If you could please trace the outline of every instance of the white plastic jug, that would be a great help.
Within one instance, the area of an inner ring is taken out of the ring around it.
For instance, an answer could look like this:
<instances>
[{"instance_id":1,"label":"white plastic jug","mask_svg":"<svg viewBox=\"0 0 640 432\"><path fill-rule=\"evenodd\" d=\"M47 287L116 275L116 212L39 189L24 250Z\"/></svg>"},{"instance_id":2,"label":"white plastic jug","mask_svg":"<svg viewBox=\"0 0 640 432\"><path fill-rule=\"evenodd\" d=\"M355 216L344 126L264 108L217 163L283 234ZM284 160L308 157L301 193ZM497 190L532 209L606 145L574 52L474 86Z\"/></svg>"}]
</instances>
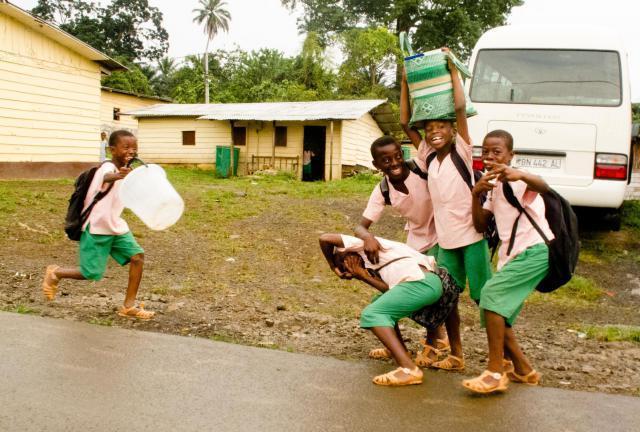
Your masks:
<instances>
[{"instance_id":1,"label":"white plastic jug","mask_svg":"<svg viewBox=\"0 0 640 432\"><path fill-rule=\"evenodd\" d=\"M157 164L148 164L135 168L123 180L119 190L121 200L125 206L133 211L151 230L162 230L167 228L179 221L184 209L184 202L180 196L167 179L165 171Z\"/></svg>"}]
</instances>

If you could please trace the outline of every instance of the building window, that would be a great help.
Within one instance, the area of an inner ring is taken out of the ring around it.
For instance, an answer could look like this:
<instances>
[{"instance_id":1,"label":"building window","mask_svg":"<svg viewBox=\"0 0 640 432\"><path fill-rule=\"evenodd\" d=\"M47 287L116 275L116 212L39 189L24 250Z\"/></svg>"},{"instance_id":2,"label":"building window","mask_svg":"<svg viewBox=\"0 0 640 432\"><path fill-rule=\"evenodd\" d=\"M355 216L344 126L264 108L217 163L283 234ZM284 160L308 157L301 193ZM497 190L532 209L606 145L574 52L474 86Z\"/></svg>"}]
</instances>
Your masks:
<instances>
[{"instance_id":1,"label":"building window","mask_svg":"<svg viewBox=\"0 0 640 432\"><path fill-rule=\"evenodd\" d=\"M182 131L182 144L185 145L195 145L195 131Z\"/></svg>"},{"instance_id":2,"label":"building window","mask_svg":"<svg viewBox=\"0 0 640 432\"><path fill-rule=\"evenodd\" d=\"M280 126L276 126L275 131L275 146L286 147L287 145L287 127Z\"/></svg>"},{"instance_id":3,"label":"building window","mask_svg":"<svg viewBox=\"0 0 640 432\"><path fill-rule=\"evenodd\" d=\"M233 142L234 146L242 146L246 145L246 127L233 127Z\"/></svg>"},{"instance_id":4,"label":"building window","mask_svg":"<svg viewBox=\"0 0 640 432\"><path fill-rule=\"evenodd\" d=\"M120 108L115 108L114 106L113 111L113 120L115 121L119 121L120 119Z\"/></svg>"}]
</instances>

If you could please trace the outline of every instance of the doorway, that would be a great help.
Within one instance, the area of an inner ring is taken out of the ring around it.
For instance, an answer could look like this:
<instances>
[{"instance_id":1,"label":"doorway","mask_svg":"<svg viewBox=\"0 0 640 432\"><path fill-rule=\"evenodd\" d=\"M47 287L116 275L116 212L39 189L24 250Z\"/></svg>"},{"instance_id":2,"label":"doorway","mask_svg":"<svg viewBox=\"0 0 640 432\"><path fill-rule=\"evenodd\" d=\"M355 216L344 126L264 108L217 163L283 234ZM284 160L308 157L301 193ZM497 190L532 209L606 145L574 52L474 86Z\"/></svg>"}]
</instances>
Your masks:
<instances>
[{"instance_id":1,"label":"doorway","mask_svg":"<svg viewBox=\"0 0 640 432\"><path fill-rule=\"evenodd\" d=\"M315 181L324 180L326 144L326 126L304 126L303 145L303 181ZM305 165L304 162L310 162Z\"/></svg>"}]
</instances>

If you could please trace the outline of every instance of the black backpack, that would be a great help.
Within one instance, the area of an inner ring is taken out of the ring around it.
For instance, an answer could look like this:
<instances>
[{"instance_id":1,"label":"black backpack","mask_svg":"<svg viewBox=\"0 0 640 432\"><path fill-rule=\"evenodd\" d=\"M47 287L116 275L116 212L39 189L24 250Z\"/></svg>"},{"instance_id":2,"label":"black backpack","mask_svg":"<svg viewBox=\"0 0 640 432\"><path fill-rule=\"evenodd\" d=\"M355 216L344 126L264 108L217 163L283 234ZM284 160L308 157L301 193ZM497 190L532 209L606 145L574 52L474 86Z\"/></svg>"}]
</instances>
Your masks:
<instances>
[{"instance_id":1,"label":"black backpack","mask_svg":"<svg viewBox=\"0 0 640 432\"><path fill-rule=\"evenodd\" d=\"M390 195L388 181L386 176L384 176L379 185L380 189L385 201L385 205L391 205ZM415 174L421 177L422 179L427 180L427 173L423 172L417 165L413 159L409 159L404 161L408 168Z\"/></svg>"},{"instance_id":2,"label":"black backpack","mask_svg":"<svg viewBox=\"0 0 640 432\"><path fill-rule=\"evenodd\" d=\"M471 180L471 174L465 162L457 151L454 143L452 146L450 153L452 161L458 172L471 191L473 189L473 184ZM488 220L487 227L483 235L487 241L491 252L491 257L492 259L499 243L499 236L493 214ZM427 156L426 161L427 171L430 164L437 156L436 152L432 152ZM475 183L482 177L483 173L478 170L473 170L474 182ZM487 197L486 193L483 193L480 197L480 203L483 205Z\"/></svg>"},{"instance_id":3,"label":"black backpack","mask_svg":"<svg viewBox=\"0 0 640 432\"><path fill-rule=\"evenodd\" d=\"M509 255L513 246L520 216L524 213L532 225L540 235L549 248L549 271L547 275L535 289L544 293L553 291L567 283L571 278L577 264L579 253L579 242L577 218L568 201L552 189L545 193L541 194L545 205L545 216L555 238L549 241L542 230L526 210L522 206L514 195L513 190L508 182L503 182L503 190L505 197L510 204L517 209L520 213L513 226L507 253Z\"/></svg>"},{"instance_id":4,"label":"black backpack","mask_svg":"<svg viewBox=\"0 0 640 432\"><path fill-rule=\"evenodd\" d=\"M75 241L79 241L82 234L82 227L89 216L93 208L100 200L106 196L115 184L111 183L105 191L101 191L97 193L90 205L83 211L84 203L89 188L97 170L101 166L96 166L85 171L78 176L74 184L74 191L70 198L67 213L65 220L65 231L69 239Z\"/></svg>"}]
</instances>

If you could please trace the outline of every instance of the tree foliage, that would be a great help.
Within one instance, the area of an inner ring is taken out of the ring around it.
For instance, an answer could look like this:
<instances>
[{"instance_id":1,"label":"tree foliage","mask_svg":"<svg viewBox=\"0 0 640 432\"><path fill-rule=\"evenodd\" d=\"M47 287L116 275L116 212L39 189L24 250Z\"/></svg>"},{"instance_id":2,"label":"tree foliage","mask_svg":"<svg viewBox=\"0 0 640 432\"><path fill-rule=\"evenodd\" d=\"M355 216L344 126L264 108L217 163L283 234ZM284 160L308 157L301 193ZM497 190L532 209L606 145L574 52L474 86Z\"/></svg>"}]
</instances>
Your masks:
<instances>
[{"instance_id":1,"label":"tree foliage","mask_svg":"<svg viewBox=\"0 0 640 432\"><path fill-rule=\"evenodd\" d=\"M162 25L163 15L157 7L150 6L148 0L112 0L109 4L102 6L97 2L85 0L38 0L38 4L30 11L35 15L54 23L64 30L97 49L113 57L124 58L128 61L153 61L162 58L168 52L168 34Z\"/></svg>"},{"instance_id":2,"label":"tree foliage","mask_svg":"<svg viewBox=\"0 0 640 432\"><path fill-rule=\"evenodd\" d=\"M129 62L125 57L121 57L116 60L128 67L128 71L116 71L107 76L102 79L102 85L108 87L143 95L148 95L152 96L156 94L151 85L148 77L140 66L132 62Z\"/></svg>"},{"instance_id":3,"label":"tree foliage","mask_svg":"<svg viewBox=\"0 0 640 432\"><path fill-rule=\"evenodd\" d=\"M443 46L449 46L463 58L467 57L476 41L482 33L490 28L503 24L512 7L522 4L522 0L390 0L386 1L368 0L281 0L282 4L291 9L302 8L304 13L297 23L301 31L312 31L322 35L323 43L328 43L332 37L355 27L385 27L397 34L402 31L414 31L414 44L421 50L428 50Z\"/></svg>"},{"instance_id":4,"label":"tree foliage","mask_svg":"<svg viewBox=\"0 0 640 432\"><path fill-rule=\"evenodd\" d=\"M339 70L339 89L341 93L348 95L365 95L373 97L385 96L386 90L382 82L385 71L396 65L396 59L399 54L398 41L396 36L383 27L377 28L355 28L342 32L340 37L346 57Z\"/></svg>"}]
</instances>

